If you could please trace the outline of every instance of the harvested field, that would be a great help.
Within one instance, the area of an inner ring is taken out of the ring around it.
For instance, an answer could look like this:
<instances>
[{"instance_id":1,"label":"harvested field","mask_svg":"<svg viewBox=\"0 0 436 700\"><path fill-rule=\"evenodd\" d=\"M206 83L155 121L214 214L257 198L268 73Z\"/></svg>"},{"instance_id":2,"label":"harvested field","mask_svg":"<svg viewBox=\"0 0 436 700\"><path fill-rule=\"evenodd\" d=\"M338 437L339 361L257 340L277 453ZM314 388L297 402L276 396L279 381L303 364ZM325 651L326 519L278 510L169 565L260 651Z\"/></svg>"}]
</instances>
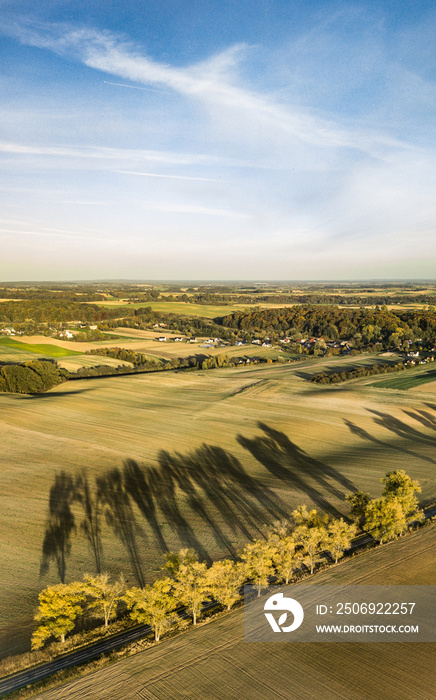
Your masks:
<instances>
[{"instance_id":1,"label":"harvested field","mask_svg":"<svg viewBox=\"0 0 436 700\"><path fill-rule=\"evenodd\" d=\"M78 354L74 357L58 361L58 365L72 372L76 371L81 367L93 367L105 365L105 366L114 367L123 366L132 368L133 364L129 362L120 360L105 356L90 355L84 354L82 355Z\"/></svg>"},{"instance_id":2,"label":"harvested field","mask_svg":"<svg viewBox=\"0 0 436 700\"><path fill-rule=\"evenodd\" d=\"M417 386L411 388L411 391L417 392L436 393L436 381L433 381L428 383Z\"/></svg>"},{"instance_id":3,"label":"harvested field","mask_svg":"<svg viewBox=\"0 0 436 700\"><path fill-rule=\"evenodd\" d=\"M399 643L326 643L272 644L243 642L243 613L241 609L196 629L191 629L179 636L64 686L38 695L39 700L57 700L60 696L73 700L97 697L101 700L140 700L178 700L182 698L224 700L246 698L261 700L267 698L309 700L381 700L431 700L436 684L436 668L434 662L435 644ZM408 585L419 584L434 585L436 581L436 527L432 526L396 542L356 557L317 575L313 581L320 584L377 584L384 583Z\"/></svg>"},{"instance_id":4,"label":"harvested field","mask_svg":"<svg viewBox=\"0 0 436 700\"><path fill-rule=\"evenodd\" d=\"M163 550L194 546L206 560L232 555L252 537L258 537L264 524L287 515L294 506L305 502L333 514L346 513L345 493L357 488L380 495L380 479L388 470L402 468L422 483L422 502L436 498L435 460L434 456L436 405L416 394L379 389L358 382L327 387L313 385L303 377L332 366L345 367L347 360L335 359L197 372L170 372L83 380L62 385L41 396L0 395L1 469L0 577L3 615L0 627L0 650L5 654L28 648L35 602L42 587L60 581L55 559L43 560L42 545L49 520L49 495L63 471L71 479L85 469L92 489L97 477L103 478L108 495L120 477L128 505L125 516L130 528L129 551L101 514L103 567L116 575L122 570L130 580L152 580L161 565ZM67 537L72 549L66 560L66 581L77 579L86 571L94 571L93 555L79 528L84 515L77 503L71 505L76 527ZM139 564L132 561L132 550Z\"/></svg>"}]
</instances>

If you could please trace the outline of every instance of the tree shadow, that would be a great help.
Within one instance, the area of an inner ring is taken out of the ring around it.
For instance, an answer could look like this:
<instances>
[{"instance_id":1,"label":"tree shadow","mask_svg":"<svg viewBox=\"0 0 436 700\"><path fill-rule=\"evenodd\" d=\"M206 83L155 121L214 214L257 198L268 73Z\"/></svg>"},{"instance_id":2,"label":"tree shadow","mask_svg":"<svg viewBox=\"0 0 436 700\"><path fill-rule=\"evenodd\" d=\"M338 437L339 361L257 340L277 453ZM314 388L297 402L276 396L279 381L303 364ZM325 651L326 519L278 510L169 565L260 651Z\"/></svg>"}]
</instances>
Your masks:
<instances>
[{"instance_id":1,"label":"tree shadow","mask_svg":"<svg viewBox=\"0 0 436 700\"><path fill-rule=\"evenodd\" d=\"M10 394L10 396L13 396L20 400L31 400L55 398L64 397L79 394L95 390L91 387L77 390L59 391L53 391L49 390L45 392L41 393L25 394Z\"/></svg>"},{"instance_id":2,"label":"tree shadow","mask_svg":"<svg viewBox=\"0 0 436 700\"><path fill-rule=\"evenodd\" d=\"M202 520L220 548L225 550L234 558L237 554L234 544L226 532L226 528L248 540L252 540L254 535L262 535L262 526L276 519L286 517L289 513L281 499L267 486L261 486L249 475L236 457L220 447L205 444L196 450L186 454L173 453L163 450L158 454L158 467L143 466L131 459L125 461L123 474L127 490L148 522L152 530L161 551L168 551L168 546L162 534L158 516L158 511L176 534L182 546L195 549L202 560L211 561L210 555L198 537L190 521L190 512Z\"/></svg>"},{"instance_id":3,"label":"tree shadow","mask_svg":"<svg viewBox=\"0 0 436 700\"><path fill-rule=\"evenodd\" d=\"M97 478L97 491L98 497L105 509L106 522L125 546L128 552L133 570L140 587L144 587L145 583L140 560L137 542L137 535L142 531L136 521L130 500L130 496L121 472L118 468L114 468L103 476Z\"/></svg>"},{"instance_id":4,"label":"tree shadow","mask_svg":"<svg viewBox=\"0 0 436 700\"><path fill-rule=\"evenodd\" d=\"M100 500L98 491L93 493L86 472L84 472L76 478L75 489L75 500L82 505L84 517L80 525L81 529L89 543L95 560L96 571L99 575L102 570L102 553L101 530L101 513L102 505Z\"/></svg>"},{"instance_id":5,"label":"tree shadow","mask_svg":"<svg viewBox=\"0 0 436 700\"><path fill-rule=\"evenodd\" d=\"M358 489L350 480L335 469L325 463L311 457L288 438L285 433L276 430L259 421L258 426L267 435L248 439L241 435L237 437L238 443L246 449L277 478L288 484L291 488L305 493L318 507L336 517L342 517L341 513L327 501L323 494L327 494L339 500L344 500L344 493L339 489L338 485L349 491L354 491Z\"/></svg>"},{"instance_id":6,"label":"tree shadow","mask_svg":"<svg viewBox=\"0 0 436 700\"><path fill-rule=\"evenodd\" d=\"M177 454L171 455L163 450L159 456L160 467L165 469L166 473L170 472L180 490L186 495L192 508L210 527L218 544L222 545L235 557L236 552L230 541L223 533L212 513L211 506L216 509L227 526L234 532L238 531L248 539L253 539L253 529L261 534L261 525L272 518L284 517L285 511L283 504L268 487L260 487L247 473L237 458L229 452L219 447L203 444L200 448L186 455Z\"/></svg>"},{"instance_id":7,"label":"tree shadow","mask_svg":"<svg viewBox=\"0 0 436 700\"><path fill-rule=\"evenodd\" d=\"M49 501L49 513L42 548L42 558L40 568L40 577L48 572L51 559L55 560L61 582L65 583L66 561L71 551L71 535L75 529L75 519L71 507L75 499L76 490L73 478L63 471L55 476L55 481L50 490Z\"/></svg>"},{"instance_id":8,"label":"tree shadow","mask_svg":"<svg viewBox=\"0 0 436 700\"><path fill-rule=\"evenodd\" d=\"M152 530L157 541L161 551L165 553L169 549L163 536L161 530L158 520L154 495L154 485L153 485L150 471L140 467L134 459L129 459L124 462L123 474L126 490L134 501L142 514L146 519Z\"/></svg>"},{"instance_id":9,"label":"tree shadow","mask_svg":"<svg viewBox=\"0 0 436 700\"><path fill-rule=\"evenodd\" d=\"M406 448L387 443L373 436L362 428L356 425L347 419L343 420L352 433L363 439L371 442L385 449L387 448L396 450L404 454L407 454L416 459L420 459L436 465L436 461L429 457L423 456Z\"/></svg>"},{"instance_id":10,"label":"tree shadow","mask_svg":"<svg viewBox=\"0 0 436 700\"><path fill-rule=\"evenodd\" d=\"M436 430L436 419L433 415L426 411L416 409L414 413L414 411L402 410L405 414L421 423L425 427L427 427L433 430Z\"/></svg>"},{"instance_id":11,"label":"tree shadow","mask_svg":"<svg viewBox=\"0 0 436 700\"><path fill-rule=\"evenodd\" d=\"M430 437L402 421L388 414L383 413L374 409L366 409L371 413L375 415L374 422L397 435L401 438L420 442L424 444L435 446L435 438Z\"/></svg>"}]
</instances>

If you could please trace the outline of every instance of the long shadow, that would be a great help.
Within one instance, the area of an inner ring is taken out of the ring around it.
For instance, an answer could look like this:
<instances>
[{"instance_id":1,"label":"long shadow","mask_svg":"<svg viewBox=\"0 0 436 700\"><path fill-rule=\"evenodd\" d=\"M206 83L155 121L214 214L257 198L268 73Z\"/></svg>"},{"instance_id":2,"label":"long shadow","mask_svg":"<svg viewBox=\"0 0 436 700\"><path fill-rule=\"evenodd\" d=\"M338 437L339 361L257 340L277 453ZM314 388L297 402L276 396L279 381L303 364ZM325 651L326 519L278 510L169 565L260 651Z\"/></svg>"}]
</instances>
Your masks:
<instances>
[{"instance_id":1,"label":"long shadow","mask_svg":"<svg viewBox=\"0 0 436 700\"><path fill-rule=\"evenodd\" d=\"M422 410L416 410L415 412L406 410L402 410L405 414L421 423L425 427L427 427L433 430L436 430L436 419L433 415L426 411Z\"/></svg>"},{"instance_id":2,"label":"long shadow","mask_svg":"<svg viewBox=\"0 0 436 700\"><path fill-rule=\"evenodd\" d=\"M354 424L347 419L343 420L352 433L363 439L371 442L385 449L387 448L397 450L403 454L407 454L414 458L429 462L436 465L436 461L429 457L423 456L406 448L387 443L376 438L362 428Z\"/></svg>"},{"instance_id":3,"label":"long shadow","mask_svg":"<svg viewBox=\"0 0 436 700\"><path fill-rule=\"evenodd\" d=\"M152 494L156 502L163 514L166 520L176 532L180 541L183 545L194 549L198 554L201 559L211 564L211 558L207 551L197 537L193 529L179 507L177 499L177 483L171 470L165 468L165 464L160 463L160 469L153 468L149 469L149 482L152 487Z\"/></svg>"},{"instance_id":4,"label":"long shadow","mask_svg":"<svg viewBox=\"0 0 436 700\"><path fill-rule=\"evenodd\" d=\"M107 524L112 528L115 534L127 548L134 573L141 588L144 587L145 583L140 560L136 536L141 531L136 522L132 507L130 500L130 496L123 478L122 472L117 468L108 472L105 476L97 478L97 489L98 497L105 508L105 515Z\"/></svg>"},{"instance_id":5,"label":"long shadow","mask_svg":"<svg viewBox=\"0 0 436 700\"><path fill-rule=\"evenodd\" d=\"M356 487L349 479L332 467L311 457L288 438L285 433L276 430L259 421L258 426L267 435L248 439L241 435L237 437L238 442L246 449L277 478L283 481L293 489L304 492L318 507L336 517L342 517L341 513L327 501L323 494L327 494L339 500L344 500L344 493L338 488L337 483L349 491L355 491Z\"/></svg>"},{"instance_id":6,"label":"long shadow","mask_svg":"<svg viewBox=\"0 0 436 700\"><path fill-rule=\"evenodd\" d=\"M98 491L93 492L85 471L76 479L75 488L75 499L82 507L84 517L80 524L80 528L84 534L91 548L94 557L97 575L102 572L102 553L101 528L101 515L102 505L100 500Z\"/></svg>"},{"instance_id":7,"label":"long shadow","mask_svg":"<svg viewBox=\"0 0 436 700\"><path fill-rule=\"evenodd\" d=\"M93 387L88 389L84 388L84 389L64 391L48 391L43 393L25 394L8 394L8 396L13 396L22 400L31 400L55 398L70 396L71 395L75 395L91 391L95 391Z\"/></svg>"},{"instance_id":8,"label":"long shadow","mask_svg":"<svg viewBox=\"0 0 436 700\"><path fill-rule=\"evenodd\" d=\"M273 518L284 517L286 513L285 506L268 487L260 487L247 473L239 461L229 452L219 447L204 444L196 450L186 455L177 454L173 455L163 452L159 455L159 461L167 470L171 470L179 488L186 494L192 507L212 529L218 542L227 548L231 554L235 555L235 550L214 519L209 506L213 506L219 511L220 515L233 532L238 531L251 541L253 529L261 533L261 525Z\"/></svg>"},{"instance_id":9,"label":"long shadow","mask_svg":"<svg viewBox=\"0 0 436 700\"><path fill-rule=\"evenodd\" d=\"M75 519L71 507L75 499L76 492L73 478L63 471L55 476L55 481L50 490L49 501L49 512L42 547L42 558L40 568L40 577L48 572L51 560L55 561L61 583L65 583L66 565L67 558L71 552L71 535L75 530Z\"/></svg>"},{"instance_id":10,"label":"long shadow","mask_svg":"<svg viewBox=\"0 0 436 700\"><path fill-rule=\"evenodd\" d=\"M151 480L149 471L140 467L134 459L129 459L124 462L123 475L127 491L136 504L138 508L148 522L152 530L162 552L168 551L169 549L164 538L157 518L156 505L153 492L154 488Z\"/></svg>"},{"instance_id":11,"label":"long shadow","mask_svg":"<svg viewBox=\"0 0 436 700\"><path fill-rule=\"evenodd\" d=\"M171 478L180 490L186 495L189 506L194 512L202 518L213 534L216 542L221 547L227 549L232 556L236 556L236 552L231 542L223 532L210 510L210 506L196 489L195 484L191 478L189 467L187 470L187 460L181 455L172 455L165 451L161 451L158 458L161 472L167 478Z\"/></svg>"},{"instance_id":12,"label":"long shadow","mask_svg":"<svg viewBox=\"0 0 436 700\"><path fill-rule=\"evenodd\" d=\"M373 409L366 409L377 417L374 418L375 423L389 430L404 439L416 441L429 445L434 446L436 442L434 438L430 437L407 424L392 416Z\"/></svg>"}]
</instances>

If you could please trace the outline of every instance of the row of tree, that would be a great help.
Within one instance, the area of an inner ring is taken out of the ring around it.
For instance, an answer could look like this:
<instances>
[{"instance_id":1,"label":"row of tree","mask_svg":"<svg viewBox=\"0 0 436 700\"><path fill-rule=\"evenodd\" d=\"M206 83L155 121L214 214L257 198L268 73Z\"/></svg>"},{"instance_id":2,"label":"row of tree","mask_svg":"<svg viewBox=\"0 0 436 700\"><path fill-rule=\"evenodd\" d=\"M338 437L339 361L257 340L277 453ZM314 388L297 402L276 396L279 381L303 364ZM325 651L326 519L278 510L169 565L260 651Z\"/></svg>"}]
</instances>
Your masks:
<instances>
[{"instance_id":1,"label":"row of tree","mask_svg":"<svg viewBox=\"0 0 436 700\"><path fill-rule=\"evenodd\" d=\"M317 564L327 552L336 563L349 547L357 529L356 525L347 523L342 519L329 521L328 516L321 517L315 510L308 511L306 506L301 506L293 512L291 521L280 521L269 527L265 538L256 540L246 546L241 553L239 562L228 559L213 562L209 568L205 562L201 562L193 549L183 549L176 553L167 553L164 571L171 573L149 585L127 589L122 576L112 584L107 573L93 575L85 574L83 581L49 586L40 593L38 613L35 618L39 624L32 637L32 649L40 649L51 637L64 642L67 634L73 630L80 616L87 615L101 619L106 628L123 604L133 622L150 624L157 641L165 630L178 624L180 619L176 611L181 605L190 614L195 625L205 602L213 600L228 610L242 598L242 586L250 580L256 586L259 596L262 589L268 587L271 577L288 584L304 566L312 574Z\"/></svg>"},{"instance_id":2,"label":"row of tree","mask_svg":"<svg viewBox=\"0 0 436 700\"><path fill-rule=\"evenodd\" d=\"M157 641L166 630L179 624L181 619L176 610L181 606L190 614L195 625L205 602L213 600L228 610L240 600L243 583L251 582L257 589L258 594L274 580L288 584L304 571L313 573L317 565L328 556L336 563L350 547L359 527L371 533L376 540L382 543L402 535L412 522L422 521L423 513L418 508L416 492L420 492L420 485L401 470L388 473L382 480L384 488L381 498L372 499L370 494L359 491L347 496L354 523L319 515L315 509L309 510L303 505L294 510L290 519L277 521L266 529L266 536L247 544L236 561L228 559L214 562L209 566L200 560L193 549L182 549L177 554L168 552L163 569L167 575L151 584L127 589L123 577L111 584L108 573L85 575L82 582L64 583L48 587L40 593L38 613L35 618L39 624L32 638L32 649L41 648L51 637L65 642L66 634L74 630L79 617L87 614L101 619L106 627L123 605L134 622L151 625Z\"/></svg>"},{"instance_id":3,"label":"row of tree","mask_svg":"<svg viewBox=\"0 0 436 700\"><path fill-rule=\"evenodd\" d=\"M317 373L311 378L311 382L325 384L331 384L343 382L351 379L370 376L380 374L402 371L406 370L409 367L401 362L396 364L381 363L370 365L365 365L338 373Z\"/></svg>"},{"instance_id":4,"label":"row of tree","mask_svg":"<svg viewBox=\"0 0 436 700\"><path fill-rule=\"evenodd\" d=\"M377 542L383 543L401 536L409 527L412 523L421 522L424 518L424 513L418 506L418 500L416 494L422 492L418 481L411 479L404 470L397 470L393 472L388 472L382 480L384 487L381 497L373 499L369 493L360 491L350 494L346 498L351 506L350 517L364 530L370 533Z\"/></svg>"}]
</instances>

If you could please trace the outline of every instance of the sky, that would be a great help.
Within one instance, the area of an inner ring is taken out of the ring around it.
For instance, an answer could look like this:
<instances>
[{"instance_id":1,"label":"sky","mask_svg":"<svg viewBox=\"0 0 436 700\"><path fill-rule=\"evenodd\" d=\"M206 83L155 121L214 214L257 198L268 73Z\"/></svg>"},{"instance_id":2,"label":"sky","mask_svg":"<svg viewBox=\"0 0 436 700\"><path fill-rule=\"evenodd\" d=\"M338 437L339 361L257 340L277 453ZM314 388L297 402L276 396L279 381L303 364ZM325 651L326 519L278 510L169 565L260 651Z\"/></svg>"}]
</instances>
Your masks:
<instances>
[{"instance_id":1,"label":"sky","mask_svg":"<svg viewBox=\"0 0 436 700\"><path fill-rule=\"evenodd\" d=\"M333 2L325 0L62 0L0 0L0 281L104 279L181 280L295 280L434 279L435 275L436 171L435 66L436 6L432 0L386 0Z\"/></svg>"}]
</instances>

